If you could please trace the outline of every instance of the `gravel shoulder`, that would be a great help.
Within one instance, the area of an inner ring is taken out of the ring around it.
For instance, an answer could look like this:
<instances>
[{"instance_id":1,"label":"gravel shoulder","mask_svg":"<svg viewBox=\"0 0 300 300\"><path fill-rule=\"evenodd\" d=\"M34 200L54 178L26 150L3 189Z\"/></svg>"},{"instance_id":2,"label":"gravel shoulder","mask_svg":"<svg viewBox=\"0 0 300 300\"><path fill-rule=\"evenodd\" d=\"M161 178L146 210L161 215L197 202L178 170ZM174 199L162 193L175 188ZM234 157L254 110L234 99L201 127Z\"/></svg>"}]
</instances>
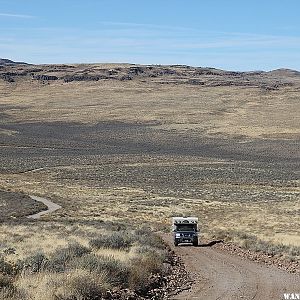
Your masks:
<instances>
[{"instance_id":1,"label":"gravel shoulder","mask_svg":"<svg viewBox=\"0 0 300 300\"><path fill-rule=\"evenodd\" d=\"M186 299L247 299L283 299L285 293L294 293L299 291L300 283L300 276L296 275L290 274L273 266L266 266L237 256L225 250L219 249L213 246L200 245L199 247L183 246L173 247L171 237L164 235L165 240L176 254L181 258L186 267L191 278L194 282L189 290L184 291L172 298L177 300Z\"/></svg>"}]
</instances>

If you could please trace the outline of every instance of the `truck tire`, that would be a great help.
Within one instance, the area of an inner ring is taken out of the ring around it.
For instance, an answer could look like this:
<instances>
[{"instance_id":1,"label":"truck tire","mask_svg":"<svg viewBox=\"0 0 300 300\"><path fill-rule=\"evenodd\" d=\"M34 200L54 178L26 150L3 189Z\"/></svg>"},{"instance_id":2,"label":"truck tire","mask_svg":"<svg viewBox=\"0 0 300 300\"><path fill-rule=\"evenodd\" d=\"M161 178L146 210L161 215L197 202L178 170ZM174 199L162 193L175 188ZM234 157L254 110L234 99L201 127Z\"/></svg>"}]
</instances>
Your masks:
<instances>
[{"instance_id":1,"label":"truck tire","mask_svg":"<svg viewBox=\"0 0 300 300\"><path fill-rule=\"evenodd\" d=\"M198 239L193 241L193 246L197 247L199 243L198 244Z\"/></svg>"},{"instance_id":2,"label":"truck tire","mask_svg":"<svg viewBox=\"0 0 300 300\"><path fill-rule=\"evenodd\" d=\"M178 241L174 240L174 245L175 247L178 246L179 242L178 244Z\"/></svg>"}]
</instances>

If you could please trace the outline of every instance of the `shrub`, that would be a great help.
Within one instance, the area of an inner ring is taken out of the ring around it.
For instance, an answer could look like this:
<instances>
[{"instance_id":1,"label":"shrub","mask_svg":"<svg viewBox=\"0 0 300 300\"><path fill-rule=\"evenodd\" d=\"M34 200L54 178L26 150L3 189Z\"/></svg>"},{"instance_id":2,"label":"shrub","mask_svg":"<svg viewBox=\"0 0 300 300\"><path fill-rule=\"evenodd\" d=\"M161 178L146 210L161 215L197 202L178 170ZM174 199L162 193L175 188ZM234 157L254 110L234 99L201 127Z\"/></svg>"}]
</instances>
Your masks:
<instances>
[{"instance_id":1,"label":"shrub","mask_svg":"<svg viewBox=\"0 0 300 300\"><path fill-rule=\"evenodd\" d=\"M142 245L144 246L139 246L134 249L135 253L139 254L140 256L147 257L154 257L158 262L162 262L167 259L167 257L168 253L165 251L161 249L156 249L152 247L147 245Z\"/></svg>"},{"instance_id":2,"label":"shrub","mask_svg":"<svg viewBox=\"0 0 300 300\"><path fill-rule=\"evenodd\" d=\"M0 288L0 299L3 300L18 300L23 298L19 298L16 294L15 296L15 292L14 288L10 288L4 287L5 288Z\"/></svg>"},{"instance_id":3,"label":"shrub","mask_svg":"<svg viewBox=\"0 0 300 300\"><path fill-rule=\"evenodd\" d=\"M135 291L139 291L143 292L147 290L150 283L150 275L147 270L141 268L137 265L135 264L131 266L130 272L128 280L129 288Z\"/></svg>"},{"instance_id":4,"label":"shrub","mask_svg":"<svg viewBox=\"0 0 300 300\"><path fill-rule=\"evenodd\" d=\"M47 269L51 271L58 272L62 272L66 269L67 263L68 263L75 258L80 257L86 254L90 253L91 250L81 245L76 243L77 244L74 243L65 248L58 249L52 254L50 259L47 265Z\"/></svg>"},{"instance_id":5,"label":"shrub","mask_svg":"<svg viewBox=\"0 0 300 300\"><path fill-rule=\"evenodd\" d=\"M48 262L48 258L42 253L37 253L33 255L28 257L23 260L18 262L18 269L23 270L29 271L33 273L39 272L43 270L46 266Z\"/></svg>"},{"instance_id":6,"label":"shrub","mask_svg":"<svg viewBox=\"0 0 300 300\"><path fill-rule=\"evenodd\" d=\"M142 227L135 230L134 233L134 234L139 236L153 234L151 231L151 228L146 226L142 226Z\"/></svg>"},{"instance_id":7,"label":"shrub","mask_svg":"<svg viewBox=\"0 0 300 300\"><path fill-rule=\"evenodd\" d=\"M111 285L121 285L124 287L128 285L128 279L129 271L127 267L121 262L117 260L111 256L101 256L99 260L99 265L97 269L97 273L102 272L104 271L107 275L110 280Z\"/></svg>"},{"instance_id":8,"label":"shrub","mask_svg":"<svg viewBox=\"0 0 300 300\"><path fill-rule=\"evenodd\" d=\"M85 254L90 253L91 251L90 249L84 246L77 243L73 243L69 245L68 246L67 248L59 249L58 252L63 252L67 254L70 258L75 257L80 257Z\"/></svg>"},{"instance_id":9,"label":"shrub","mask_svg":"<svg viewBox=\"0 0 300 300\"><path fill-rule=\"evenodd\" d=\"M13 277L6 275L0 273L0 299L7 300L13 300L15 295L15 291L16 291L15 287L13 283Z\"/></svg>"},{"instance_id":10,"label":"shrub","mask_svg":"<svg viewBox=\"0 0 300 300\"><path fill-rule=\"evenodd\" d=\"M74 268L87 270L92 273L101 274L106 274L109 279L109 283L115 286L121 285L122 287L126 287L128 284L128 279L129 271L126 265L118 260L111 256L102 256L93 254L89 254L84 256L73 261L70 265Z\"/></svg>"},{"instance_id":11,"label":"shrub","mask_svg":"<svg viewBox=\"0 0 300 300\"><path fill-rule=\"evenodd\" d=\"M12 278L7 275L0 274L0 290L5 289L3 288L9 289L13 288L13 283Z\"/></svg>"},{"instance_id":12,"label":"shrub","mask_svg":"<svg viewBox=\"0 0 300 300\"><path fill-rule=\"evenodd\" d=\"M0 273L4 274L5 275L15 275L16 271L16 269L14 265L8 262L7 263L3 257L0 257Z\"/></svg>"},{"instance_id":13,"label":"shrub","mask_svg":"<svg viewBox=\"0 0 300 300\"><path fill-rule=\"evenodd\" d=\"M165 247L163 241L159 236L155 235L147 228L140 228L142 229L136 230L131 233L127 231L123 231L115 232L110 235L99 236L99 237L90 241L90 246L97 249L101 248L124 249L128 248L137 242L143 245L148 245L152 247L157 248L163 249Z\"/></svg>"},{"instance_id":14,"label":"shrub","mask_svg":"<svg viewBox=\"0 0 300 300\"><path fill-rule=\"evenodd\" d=\"M152 234L154 233L149 232L148 234L137 234L137 237L136 237L141 245L147 245L151 247L162 249L166 247L165 246L163 240L159 236Z\"/></svg>"},{"instance_id":15,"label":"shrub","mask_svg":"<svg viewBox=\"0 0 300 300\"><path fill-rule=\"evenodd\" d=\"M37 273L26 273L19 277L16 283L16 288L11 295L15 297L7 297L7 300L27 300L31 299L40 300L82 300L103 299L106 293L111 287L107 282L106 274L102 273L95 274L86 270L78 269L70 269L66 272L60 273L55 273L44 271ZM1 289L0 294L1 296Z\"/></svg>"},{"instance_id":16,"label":"shrub","mask_svg":"<svg viewBox=\"0 0 300 300\"><path fill-rule=\"evenodd\" d=\"M65 300L74 299L94 299L92 300L102 299L105 294L108 287L104 280L103 281L104 276L100 277L98 273L97 277L90 273L79 270L76 272L71 273L67 280L66 285L67 290L65 297L61 295L63 297L56 297L59 299Z\"/></svg>"},{"instance_id":17,"label":"shrub","mask_svg":"<svg viewBox=\"0 0 300 300\"><path fill-rule=\"evenodd\" d=\"M289 251L289 255L294 256L300 256L300 247L293 246L291 247L290 247Z\"/></svg>"},{"instance_id":18,"label":"shrub","mask_svg":"<svg viewBox=\"0 0 300 300\"><path fill-rule=\"evenodd\" d=\"M135 258L131 260L129 279L128 278L130 288L139 291L144 292L149 289L152 282L152 275L159 274L163 273L164 269L163 260L158 253L154 252L146 252L142 255Z\"/></svg>"},{"instance_id":19,"label":"shrub","mask_svg":"<svg viewBox=\"0 0 300 300\"><path fill-rule=\"evenodd\" d=\"M115 232L110 235L102 236L99 237L90 241L90 246L97 249L102 248L122 249L129 248L132 244L134 241L133 237L128 234L127 232L123 231L121 232Z\"/></svg>"},{"instance_id":20,"label":"shrub","mask_svg":"<svg viewBox=\"0 0 300 300\"><path fill-rule=\"evenodd\" d=\"M94 254L88 254L74 260L70 263L70 267L72 268L81 269L89 270L87 271L93 272L97 271L97 270L99 266L99 257Z\"/></svg>"},{"instance_id":21,"label":"shrub","mask_svg":"<svg viewBox=\"0 0 300 300\"><path fill-rule=\"evenodd\" d=\"M237 241L240 245L243 248L258 252L262 252L268 255L274 256L276 255L280 256L284 255L292 260L297 258L300 254L300 247L292 246L281 244L275 244L271 242L262 240L253 235L239 231L226 231L226 239L235 241L237 237Z\"/></svg>"},{"instance_id":22,"label":"shrub","mask_svg":"<svg viewBox=\"0 0 300 300\"><path fill-rule=\"evenodd\" d=\"M8 248L3 250L3 253L6 255L15 254L16 253L16 249L14 248L10 247Z\"/></svg>"}]
</instances>

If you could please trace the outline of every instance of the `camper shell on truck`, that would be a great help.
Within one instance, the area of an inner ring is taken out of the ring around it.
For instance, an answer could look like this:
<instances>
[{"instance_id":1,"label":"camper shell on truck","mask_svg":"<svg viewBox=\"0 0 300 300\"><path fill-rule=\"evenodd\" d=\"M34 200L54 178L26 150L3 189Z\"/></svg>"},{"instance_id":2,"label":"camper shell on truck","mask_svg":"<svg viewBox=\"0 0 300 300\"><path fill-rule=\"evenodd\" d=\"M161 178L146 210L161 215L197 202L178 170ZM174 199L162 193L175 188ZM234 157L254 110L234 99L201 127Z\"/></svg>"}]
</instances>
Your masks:
<instances>
[{"instance_id":1,"label":"camper shell on truck","mask_svg":"<svg viewBox=\"0 0 300 300\"><path fill-rule=\"evenodd\" d=\"M174 241L174 245L177 246L180 244L193 244L194 246L198 246L198 218L194 217L173 217L172 220L172 228Z\"/></svg>"}]
</instances>

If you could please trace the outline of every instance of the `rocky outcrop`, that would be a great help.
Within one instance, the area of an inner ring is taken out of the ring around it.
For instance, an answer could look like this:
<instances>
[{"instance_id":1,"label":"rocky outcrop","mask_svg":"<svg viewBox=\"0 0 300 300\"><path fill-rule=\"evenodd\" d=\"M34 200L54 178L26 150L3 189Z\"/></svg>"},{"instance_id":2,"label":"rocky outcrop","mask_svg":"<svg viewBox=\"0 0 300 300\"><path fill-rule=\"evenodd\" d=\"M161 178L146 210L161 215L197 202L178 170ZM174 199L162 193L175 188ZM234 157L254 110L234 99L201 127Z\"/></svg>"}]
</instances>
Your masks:
<instances>
[{"instance_id":1,"label":"rocky outcrop","mask_svg":"<svg viewBox=\"0 0 300 300\"><path fill-rule=\"evenodd\" d=\"M10 83L15 81L20 77L29 80L34 79L41 82L62 81L66 83L77 82L97 82L103 80L132 81L137 80L148 81L157 84L173 84L177 85L181 84L197 86L217 87L227 86L250 87L259 88L267 92L273 91L283 87L300 84L300 72L286 69L275 70L270 72L257 71L251 72L242 72L226 71L218 69L175 65L164 66L160 65L131 65L125 64L113 65L89 64L77 65L27 65L15 63L9 60L2 59L0 65L0 79Z\"/></svg>"},{"instance_id":2,"label":"rocky outcrop","mask_svg":"<svg viewBox=\"0 0 300 300\"><path fill-rule=\"evenodd\" d=\"M0 77L0 79L2 79L7 82L12 83L16 81L9 75L5 74L1 74Z\"/></svg>"},{"instance_id":3,"label":"rocky outcrop","mask_svg":"<svg viewBox=\"0 0 300 300\"><path fill-rule=\"evenodd\" d=\"M52 80L56 80L60 79L56 76L50 75L37 75L32 77L34 78L34 79L46 81Z\"/></svg>"},{"instance_id":4,"label":"rocky outcrop","mask_svg":"<svg viewBox=\"0 0 300 300\"><path fill-rule=\"evenodd\" d=\"M81 75L68 75L64 77L63 78L64 82L81 81L98 81L102 79L108 79L112 78L104 75L95 75L83 74Z\"/></svg>"}]
</instances>

